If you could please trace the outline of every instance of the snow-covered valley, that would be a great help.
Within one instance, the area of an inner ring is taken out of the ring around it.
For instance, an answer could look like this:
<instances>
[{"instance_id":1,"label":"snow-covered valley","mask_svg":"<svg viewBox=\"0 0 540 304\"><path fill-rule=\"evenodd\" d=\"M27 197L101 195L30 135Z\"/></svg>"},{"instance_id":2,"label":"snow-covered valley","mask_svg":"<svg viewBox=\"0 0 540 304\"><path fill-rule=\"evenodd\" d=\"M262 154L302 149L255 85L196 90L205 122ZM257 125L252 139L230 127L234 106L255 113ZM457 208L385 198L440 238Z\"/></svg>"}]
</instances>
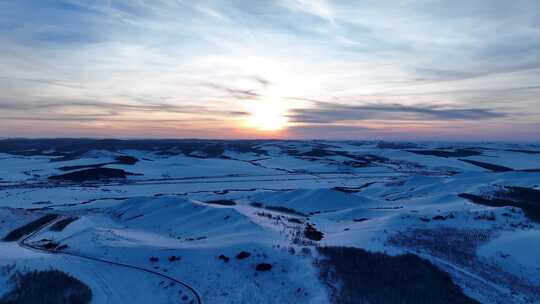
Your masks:
<instances>
[{"instance_id":1,"label":"snow-covered valley","mask_svg":"<svg viewBox=\"0 0 540 304\"><path fill-rule=\"evenodd\" d=\"M0 245L0 298L14 288L13 275L33 270L58 269L78 279L92 290L92 303L348 303L340 292L347 287L336 266L331 277L324 273L325 248L353 247L393 257L408 254L422 258L449 276L464 297L482 303L540 303L540 145L491 143L406 143L343 141L211 141L17 140L0 140L0 234L4 240ZM13 237L17 228L33 226Z\"/></svg>"}]
</instances>

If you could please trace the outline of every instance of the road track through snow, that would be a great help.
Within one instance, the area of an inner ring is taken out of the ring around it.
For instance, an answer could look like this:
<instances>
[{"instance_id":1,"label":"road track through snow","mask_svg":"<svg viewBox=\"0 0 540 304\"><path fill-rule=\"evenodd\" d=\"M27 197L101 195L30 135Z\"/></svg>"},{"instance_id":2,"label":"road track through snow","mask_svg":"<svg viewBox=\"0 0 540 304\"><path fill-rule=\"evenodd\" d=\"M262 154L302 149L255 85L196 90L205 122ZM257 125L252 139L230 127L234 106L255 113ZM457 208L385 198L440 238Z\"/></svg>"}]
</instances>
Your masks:
<instances>
[{"instance_id":1,"label":"road track through snow","mask_svg":"<svg viewBox=\"0 0 540 304\"><path fill-rule=\"evenodd\" d=\"M81 254L53 250L51 249L46 249L36 246L27 243L26 241L30 239L49 226L56 221L52 221L40 227L34 231L17 241L18 245L22 248L43 253L54 255L62 255L74 257L88 261L98 262L107 264L136 270L141 271L148 273L167 279L180 285L192 293L193 297L191 297L195 300L194 304L203 304L202 300L200 296L195 289L188 284L165 274L141 267L122 263L113 261L110 261Z\"/></svg>"}]
</instances>

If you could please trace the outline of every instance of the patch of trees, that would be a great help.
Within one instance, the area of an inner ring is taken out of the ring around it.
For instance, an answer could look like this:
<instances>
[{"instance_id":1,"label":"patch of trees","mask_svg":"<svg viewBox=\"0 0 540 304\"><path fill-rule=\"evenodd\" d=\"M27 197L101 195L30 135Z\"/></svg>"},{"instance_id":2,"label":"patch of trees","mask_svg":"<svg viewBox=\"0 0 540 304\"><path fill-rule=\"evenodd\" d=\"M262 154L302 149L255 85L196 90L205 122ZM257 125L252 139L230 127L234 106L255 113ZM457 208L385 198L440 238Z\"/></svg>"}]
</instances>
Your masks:
<instances>
[{"instance_id":1,"label":"patch of trees","mask_svg":"<svg viewBox=\"0 0 540 304\"><path fill-rule=\"evenodd\" d=\"M262 208L263 206L263 204L259 202L254 202L250 203L251 206L257 208Z\"/></svg>"},{"instance_id":2,"label":"patch of trees","mask_svg":"<svg viewBox=\"0 0 540 304\"><path fill-rule=\"evenodd\" d=\"M95 164L86 165L70 166L65 166L58 168L59 170L64 171L68 171L84 169L99 168L108 165L113 165L117 164L124 165L132 165L136 164L139 160L137 158L130 156L125 155L121 155L121 156L116 157L114 162L101 163Z\"/></svg>"},{"instance_id":3,"label":"patch of trees","mask_svg":"<svg viewBox=\"0 0 540 304\"><path fill-rule=\"evenodd\" d=\"M479 302L465 295L459 286L454 283L449 275L436 267L428 261L412 254L392 256L381 253L369 252L358 248L346 247L319 247L319 252L326 258L319 261L322 279L333 288L332 297L332 302L337 303L405 304L437 304L449 303L478 304Z\"/></svg>"},{"instance_id":4,"label":"patch of trees","mask_svg":"<svg viewBox=\"0 0 540 304\"><path fill-rule=\"evenodd\" d=\"M507 151L520 153L529 154L540 154L540 151L534 150L515 149L508 149Z\"/></svg>"},{"instance_id":5,"label":"patch of trees","mask_svg":"<svg viewBox=\"0 0 540 304\"><path fill-rule=\"evenodd\" d=\"M241 259L245 259L251 256L251 253L244 251L242 251L236 255L236 259L243 260Z\"/></svg>"},{"instance_id":6,"label":"patch of trees","mask_svg":"<svg viewBox=\"0 0 540 304\"><path fill-rule=\"evenodd\" d=\"M264 272L269 271L272 269L272 265L267 263L260 263L256 265L256 270L260 272Z\"/></svg>"},{"instance_id":7,"label":"patch of trees","mask_svg":"<svg viewBox=\"0 0 540 304\"><path fill-rule=\"evenodd\" d=\"M368 218L356 218L358 219L353 219L353 222L363 222L369 220Z\"/></svg>"},{"instance_id":8,"label":"patch of trees","mask_svg":"<svg viewBox=\"0 0 540 304\"><path fill-rule=\"evenodd\" d=\"M223 261L223 262L227 263L231 260L230 259L229 257L222 254L221 253L218 257L218 259Z\"/></svg>"},{"instance_id":9,"label":"patch of trees","mask_svg":"<svg viewBox=\"0 0 540 304\"><path fill-rule=\"evenodd\" d=\"M47 303L72 304L86 304L91 302L92 298L92 291L88 286L70 275L58 270L49 270L45 271L34 271L23 274L17 273L11 277L11 281L15 283L15 287L0 299L0 304L24 304Z\"/></svg>"},{"instance_id":10,"label":"patch of trees","mask_svg":"<svg viewBox=\"0 0 540 304\"><path fill-rule=\"evenodd\" d=\"M463 162L464 162L489 170L493 172L504 172L515 171L511 168L510 168L498 165L478 161L463 159L458 159Z\"/></svg>"},{"instance_id":11,"label":"patch of trees","mask_svg":"<svg viewBox=\"0 0 540 304\"><path fill-rule=\"evenodd\" d=\"M482 153L478 151L470 149L458 149L454 150L438 149L435 149L431 150L406 150L409 152L421 155L426 155L447 158L466 157L482 155Z\"/></svg>"},{"instance_id":12,"label":"patch of trees","mask_svg":"<svg viewBox=\"0 0 540 304\"><path fill-rule=\"evenodd\" d=\"M181 257L173 255L171 256L169 256L168 259L169 262L173 262L180 261L181 259Z\"/></svg>"},{"instance_id":13,"label":"patch of trees","mask_svg":"<svg viewBox=\"0 0 540 304\"><path fill-rule=\"evenodd\" d=\"M55 231L57 232L62 231L70 224L78 219L78 217L68 217L58 221L51 226L50 230Z\"/></svg>"},{"instance_id":14,"label":"patch of trees","mask_svg":"<svg viewBox=\"0 0 540 304\"><path fill-rule=\"evenodd\" d=\"M233 206L237 204L232 200L228 200L224 199L222 200L215 200L207 201L204 203L214 205L229 206Z\"/></svg>"},{"instance_id":15,"label":"patch of trees","mask_svg":"<svg viewBox=\"0 0 540 304\"><path fill-rule=\"evenodd\" d=\"M459 196L477 204L495 207L511 206L521 208L527 217L536 222L540 222L540 190L529 188L508 186L506 187L502 187L494 191L488 195L478 195L466 193L459 194Z\"/></svg>"},{"instance_id":16,"label":"patch of trees","mask_svg":"<svg viewBox=\"0 0 540 304\"><path fill-rule=\"evenodd\" d=\"M251 205L250 206L257 208L264 208L268 210L284 213L300 216L306 216L305 214L294 209L282 206L266 206L262 203L258 202L253 202L249 204Z\"/></svg>"},{"instance_id":17,"label":"patch of trees","mask_svg":"<svg viewBox=\"0 0 540 304\"><path fill-rule=\"evenodd\" d=\"M95 150L104 150L114 152L118 152L124 150L130 150L151 151L161 155L174 155L183 154L187 156L198 157L214 157L218 158L223 157L224 150L230 150L245 153L254 153L258 155L265 155L268 153L259 146L268 141L248 140L223 141L219 140L179 139L148 140L86 139L6 139L0 141L0 152L15 155L30 156L41 155L55 157L52 161L58 162L76 159L89 152Z\"/></svg>"},{"instance_id":18,"label":"patch of trees","mask_svg":"<svg viewBox=\"0 0 540 304\"><path fill-rule=\"evenodd\" d=\"M17 241L23 237L33 232L42 226L56 219L59 216L55 214L47 214L33 221L13 230L6 235L3 240L9 242Z\"/></svg>"},{"instance_id":19,"label":"patch of trees","mask_svg":"<svg viewBox=\"0 0 540 304\"><path fill-rule=\"evenodd\" d=\"M380 149L412 149L419 148L419 145L414 143L398 142L378 142L376 147Z\"/></svg>"},{"instance_id":20,"label":"patch of trees","mask_svg":"<svg viewBox=\"0 0 540 304\"><path fill-rule=\"evenodd\" d=\"M51 180L70 181L75 182L94 181L108 179L125 179L129 175L135 175L121 169L105 168L95 168L93 169L86 169L59 175L51 176L48 178Z\"/></svg>"},{"instance_id":21,"label":"patch of trees","mask_svg":"<svg viewBox=\"0 0 540 304\"><path fill-rule=\"evenodd\" d=\"M304 229L304 235L307 239L315 241L319 241L323 239L324 235L324 234L316 229L312 224L308 223L307 223Z\"/></svg>"}]
</instances>

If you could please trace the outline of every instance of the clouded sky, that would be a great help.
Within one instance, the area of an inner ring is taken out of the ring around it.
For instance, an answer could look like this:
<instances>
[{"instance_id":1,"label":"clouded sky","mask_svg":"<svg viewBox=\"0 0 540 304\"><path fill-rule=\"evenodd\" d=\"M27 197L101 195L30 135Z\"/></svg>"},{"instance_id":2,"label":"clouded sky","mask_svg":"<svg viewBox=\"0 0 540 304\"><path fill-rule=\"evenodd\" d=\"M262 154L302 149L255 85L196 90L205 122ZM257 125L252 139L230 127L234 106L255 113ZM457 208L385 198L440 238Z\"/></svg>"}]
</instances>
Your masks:
<instances>
[{"instance_id":1,"label":"clouded sky","mask_svg":"<svg viewBox=\"0 0 540 304\"><path fill-rule=\"evenodd\" d=\"M218 1L144 0L0 0L0 136L49 137L53 136L247 138L295 138L505 140L540 140L540 0L437 1L433 0L372 1L318 0L224 0Z\"/></svg>"}]
</instances>

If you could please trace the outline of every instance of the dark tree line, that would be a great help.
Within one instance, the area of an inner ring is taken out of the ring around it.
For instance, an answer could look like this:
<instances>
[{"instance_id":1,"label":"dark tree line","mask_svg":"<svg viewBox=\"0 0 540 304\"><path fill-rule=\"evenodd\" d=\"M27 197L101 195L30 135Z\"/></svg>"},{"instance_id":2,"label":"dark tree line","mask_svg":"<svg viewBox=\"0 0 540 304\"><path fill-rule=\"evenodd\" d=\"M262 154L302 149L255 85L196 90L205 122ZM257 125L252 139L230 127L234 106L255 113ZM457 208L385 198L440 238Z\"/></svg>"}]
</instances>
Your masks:
<instances>
[{"instance_id":1,"label":"dark tree line","mask_svg":"<svg viewBox=\"0 0 540 304\"><path fill-rule=\"evenodd\" d=\"M17 273L11 278L15 283L15 288L0 299L0 304L33 304L37 303L46 304L86 304L91 302L92 296L92 292L90 288L77 279L65 273L58 270L49 270L45 271L34 271L23 274Z\"/></svg>"},{"instance_id":2,"label":"dark tree line","mask_svg":"<svg viewBox=\"0 0 540 304\"><path fill-rule=\"evenodd\" d=\"M373 253L358 248L346 247L321 247L318 251L327 258L320 261L321 273L324 280L335 287L332 297L333 303L408 304L439 304L447 303L480 304L475 300L470 298L463 293L460 287L454 284L450 276L426 260L412 254L392 256L381 253Z\"/></svg>"}]
</instances>

